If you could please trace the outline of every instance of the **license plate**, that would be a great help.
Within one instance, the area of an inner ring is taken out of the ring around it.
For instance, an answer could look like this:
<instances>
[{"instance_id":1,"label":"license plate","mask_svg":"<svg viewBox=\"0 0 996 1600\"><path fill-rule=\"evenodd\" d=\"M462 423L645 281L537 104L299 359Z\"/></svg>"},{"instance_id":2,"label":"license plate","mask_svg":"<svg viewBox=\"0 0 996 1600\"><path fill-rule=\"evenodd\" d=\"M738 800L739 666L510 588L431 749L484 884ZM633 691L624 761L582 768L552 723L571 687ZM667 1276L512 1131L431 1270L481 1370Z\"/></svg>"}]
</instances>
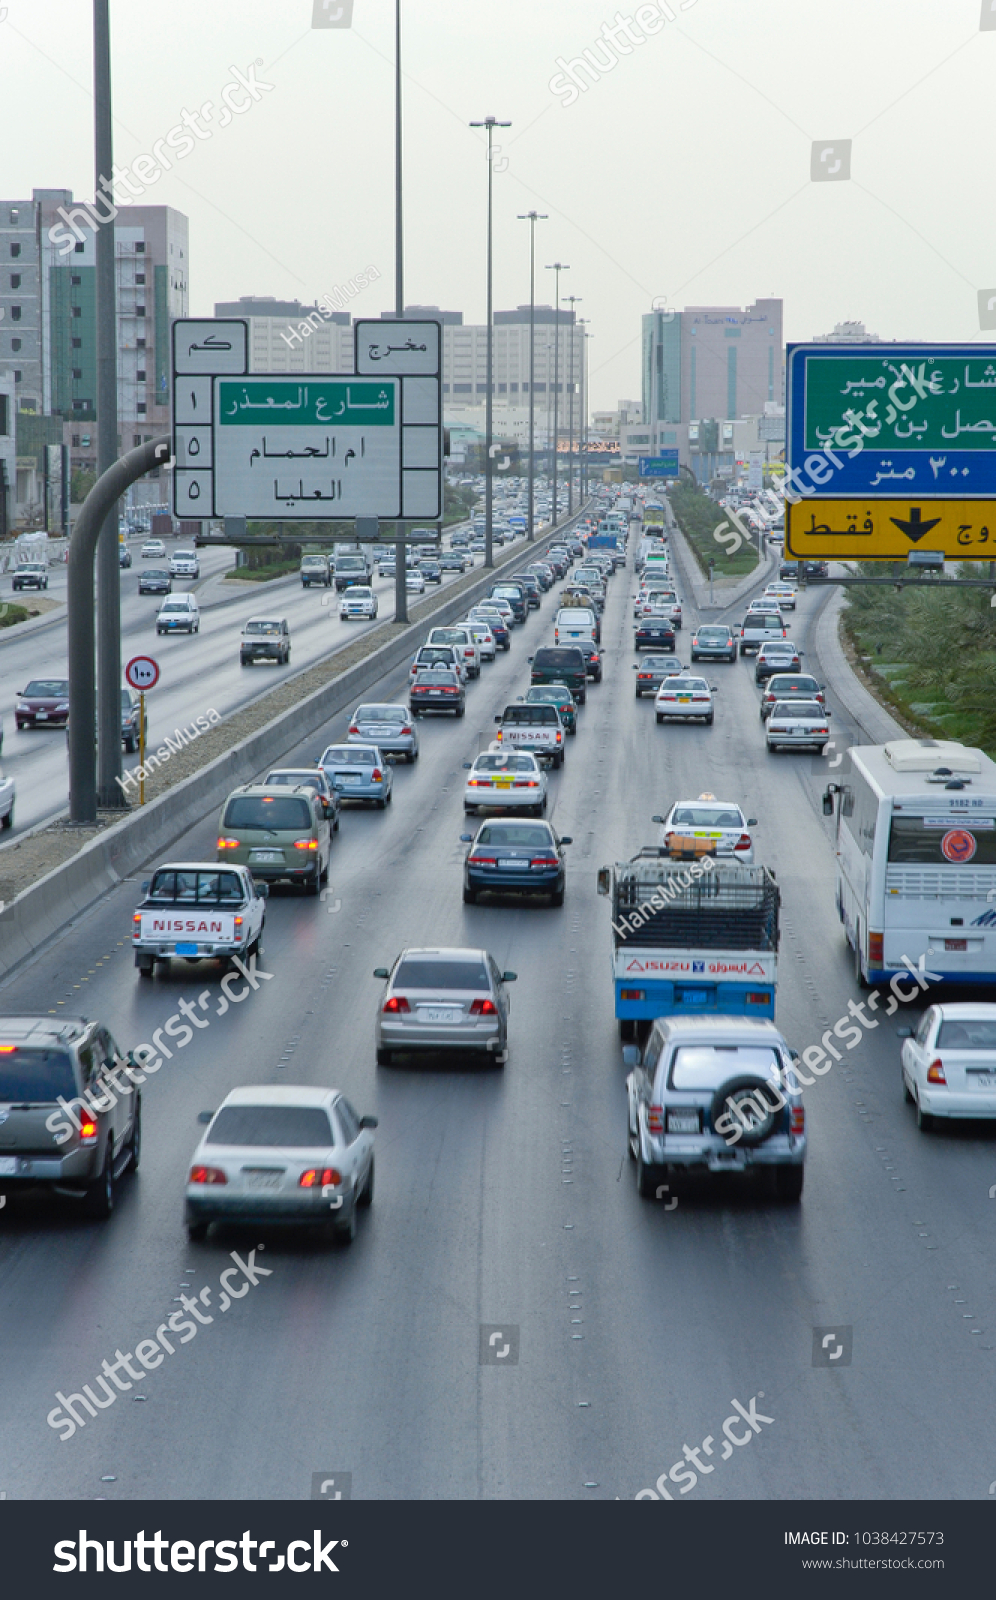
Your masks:
<instances>
[{"instance_id":1,"label":"license plate","mask_svg":"<svg viewBox=\"0 0 996 1600\"><path fill-rule=\"evenodd\" d=\"M525 864L519 860L507 858L500 858L497 862L498 868L509 870L518 870Z\"/></svg>"},{"instance_id":2,"label":"license plate","mask_svg":"<svg viewBox=\"0 0 996 1600\"><path fill-rule=\"evenodd\" d=\"M351 785L357 785L361 783L362 779L361 775L355 774L340 775L338 781L344 784Z\"/></svg>"},{"instance_id":3,"label":"license plate","mask_svg":"<svg viewBox=\"0 0 996 1600\"><path fill-rule=\"evenodd\" d=\"M430 690L428 693L430 698L444 698L444 690Z\"/></svg>"},{"instance_id":4,"label":"license plate","mask_svg":"<svg viewBox=\"0 0 996 1600\"><path fill-rule=\"evenodd\" d=\"M692 1004L706 1004L708 997L708 992L704 989L684 989L682 997L684 1002Z\"/></svg>"},{"instance_id":5,"label":"license plate","mask_svg":"<svg viewBox=\"0 0 996 1600\"><path fill-rule=\"evenodd\" d=\"M996 1074L978 1071L969 1069L966 1074L970 1087L974 1089L987 1090L996 1088Z\"/></svg>"},{"instance_id":6,"label":"license plate","mask_svg":"<svg viewBox=\"0 0 996 1600\"><path fill-rule=\"evenodd\" d=\"M945 951L967 951L968 946L967 939L945 939Z\"/></svg>"},{"instance_id":7,"label":"license plate","mask_svg":"<svg viewBox=\"0 0 996 1600\"><path fill-rule=\"evenodd\" d=\"M175 953L179 956L196 956L198 952L198 947L196 943L178 943L175 947Z\"/></svg>"},{"instance_id":8,"label":"license plate","mask_svg":"<svg viewBox=\"0 0 996 1600\"><path fill-rule=\"evenodd\" d=\"M691 703L691 697L687 696L678 696L678 703L683 704L687 704Z\"/></svg>"},{"instance_id":9,"label":"license plate","mask_svg":"<svg viewBox=\"0 0 996 1600\"><path fill-rule=\"evenodd\" d=\"M492 779L492 787L504 790L510 790L513 786L513 779L499 779Z\"/></svg>"},{"instance_id":10,"label":"license plate","mask_svg":"<svg viewBox=\"0 0 996 1600\"><path fill-rule=\"evenodd\" d=\"M459 1021L462 1015L462 1010L454 1008L426 1006L420 1006L416 1009L419 1022L439 1024L453 1024Z\"/></svg>"},{"instance_id":11,"label":"license plate","mask_svg":"<svg viewBox=\"0 0 996 1600\"><path fill-rule=\"evenodd\" d=\"M36 720L48 720L49 713L42 711L37 711L36 714Z\"/></svg>"},{"instance_id":12,"label":"license plate","mask_svg":"<svg viewBox=\"0 0 996 1600\"><path fill-rule=\"evenodd\" d=\"M0 1176L12 1176L16 1174L18 1166L18 1157L2 1157L0 1160Z\"/></svg>"},{"instance_id":13,"label":"license plate","mask_svg":"<svg viewBox=\"0 0 996 1600\"><path fill-rule=\"evenodd\" d=\"M681 1113L669 1112L667 1118L667 1131L676 1134L695 1134L699 1132L699 1121L697 1113Z\"/></svg>"},{"instance_id":14,"label":"license plate","mask_svg":"<svg viewBox=\"0 0 996 1600\"><path fill-rule=\"evenodd\" d=\"M255 1190L277 1189L280 1185L283 1173L278 1170L242 1169L242 1175L247 1188Z\"/></svg>"},{"instance_id":15,"label":"license plate","mask_svg":"<svg viewBox=\"0 0 996 1600\"><path fill-rule=\"evenodd\" d=\"M258 849L250 851L250 861L260 863L280 863L283 859L283 851Z\"/></svg>"}]
</instances>

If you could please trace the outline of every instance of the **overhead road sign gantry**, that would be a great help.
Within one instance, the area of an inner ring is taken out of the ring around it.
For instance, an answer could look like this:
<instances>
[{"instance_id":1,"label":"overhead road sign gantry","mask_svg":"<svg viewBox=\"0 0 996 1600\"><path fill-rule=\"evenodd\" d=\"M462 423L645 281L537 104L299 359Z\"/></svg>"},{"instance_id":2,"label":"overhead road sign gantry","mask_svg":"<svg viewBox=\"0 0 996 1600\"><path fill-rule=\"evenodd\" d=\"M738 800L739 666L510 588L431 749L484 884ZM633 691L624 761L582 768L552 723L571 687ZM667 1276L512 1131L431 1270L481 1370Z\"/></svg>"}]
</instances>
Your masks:
<instances>
[{"instance_id":1,"label":"overhead road sign gantry","mask_svg":"<svg viewBox=\"0 0 996 1600\"><path fill-rule=\"evenodd\" d=\"M677 449L661 451L656 457L639 457L639 474L641 478L677 478L679 474L679 453Z\"/></svg>"},{"instance_id":2,"label":"overhead road sign gantry","mask_svg":"<svg viewBox=\"0 0 996 1600\"><path fill-rule=\"evenodd\" d=\"M904 561L926 537L928 550L943 551L947 560L996 560L996 501L878 500L870 497L866 500L808 500L786 505L785 554L796 559L875 559Z\"/></svg>"}]
</instances>

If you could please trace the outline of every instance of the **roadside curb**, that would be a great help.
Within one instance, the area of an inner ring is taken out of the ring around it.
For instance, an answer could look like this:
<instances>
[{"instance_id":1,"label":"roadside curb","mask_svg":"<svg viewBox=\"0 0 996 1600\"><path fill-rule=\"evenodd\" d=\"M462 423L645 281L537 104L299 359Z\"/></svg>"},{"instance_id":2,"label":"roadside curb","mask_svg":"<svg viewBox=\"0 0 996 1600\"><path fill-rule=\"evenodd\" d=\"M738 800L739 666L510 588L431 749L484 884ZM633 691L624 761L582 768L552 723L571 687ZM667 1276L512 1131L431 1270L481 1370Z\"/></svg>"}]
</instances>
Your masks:
<instances>
[{"instance_id":1,"label":"roadside curb","mask_svg":"<svg viewBox=\"0 0 996 1600\"><path fill-rule=\"evenodd\" d=\"M81 851L16 896L0 914L0 978L8 975L95 901L155 855L164 851L183 833L223 801L231 790L277 762L356 700L371 683L399 666L411 655L426 627L454 622L509 569L521 562L524 552L518 540L511 558L475 578L470 574L433 610L421 613L358 662L210 762L144 808L129 814L87 843ZM528 559L534 559L586 511L587 504L524 549Z\"/></svg>"},{"instance_id":2,"label":"roadside curb","mask_svg":"<svg viewBox=\"0 0 996 1600\"><path fill-rule=\"evenodd\" d=\"M870 743L878 745L894 740L907 740L911 737L880 703L856 675L846 657L839 637L840 619L846 603L846 594L838 588L833 592L819 615L815 632L815 643L824 679L831 690L843 703Z\"/></svg>"}]
</instances>

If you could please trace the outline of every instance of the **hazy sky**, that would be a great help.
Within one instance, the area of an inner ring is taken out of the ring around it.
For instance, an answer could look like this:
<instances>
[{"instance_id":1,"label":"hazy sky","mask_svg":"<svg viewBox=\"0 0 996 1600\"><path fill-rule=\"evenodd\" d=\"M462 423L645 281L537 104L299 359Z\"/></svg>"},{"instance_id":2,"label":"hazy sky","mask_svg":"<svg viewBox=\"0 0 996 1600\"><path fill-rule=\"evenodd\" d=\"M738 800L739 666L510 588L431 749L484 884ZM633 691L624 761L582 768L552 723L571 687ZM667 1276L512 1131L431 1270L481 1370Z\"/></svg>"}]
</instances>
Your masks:
<instances>
[{"instance_id":1,"label":"hazy sky","mask_svg":"<svg viewBox=\"0 0 996 1600\"><path fill-rule=\"evenodd\" d=\"M640 43L621 41L618 62L572 104L549 88L558 60L594 48L604 24L641 11L596 0L405 0L406 301L462 310L469 321L484 320L486 167L482 134L466 125L489 114L510 120L495 171L495 306L508 307L528 300L528 226L515 215L534 207L550 216L537 226L538 300L552 300L553 260L570 263L561 290L583 297L577 313L591 318L591 403L602 408L639 393L639 317L659 295L672 304L747 304L760 294L784 296L788 339L806 339L850 318L885 337L980 340L978 290L996 286L996 223L988 130L996 117L996 27L980 31L981 0L696 0ZM372 263L383 276L351 303L355 315L393 307L393 0L354 0L352 29L312 30L312 0L111 0L116 160L123 165L167 135L184 112L219 99L234 67L274 86L147 189L142 202L172 204L190 216L191 311L210 314L215 301L253 293L313 300ZM82 198L93 194L90 0L10 0L0 27L2 197L26 198L33 187L69 186ZM811 182L811 150L853 139L850 181Z\"/></svg>"}]
</instances>

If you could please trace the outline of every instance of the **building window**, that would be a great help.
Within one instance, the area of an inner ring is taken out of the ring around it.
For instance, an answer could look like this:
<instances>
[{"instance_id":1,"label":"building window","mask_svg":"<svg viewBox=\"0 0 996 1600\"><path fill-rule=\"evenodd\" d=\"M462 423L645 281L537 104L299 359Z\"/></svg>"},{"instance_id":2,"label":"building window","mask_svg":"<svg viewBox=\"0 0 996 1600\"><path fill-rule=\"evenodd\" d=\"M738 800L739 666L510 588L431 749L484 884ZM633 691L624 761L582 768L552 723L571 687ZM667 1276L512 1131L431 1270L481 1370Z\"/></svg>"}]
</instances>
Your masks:
<instances>
[{"instance_id":1,"label":"building window","mask_svg":"<svg viewBox=\"0 0 996 1600\"><path fill-rule=\"evenodd\" d=\"M478 393L487 393L487 383L478 383L476 387Z\"/></svg>"},{"instance_id":2,"label":"building window","mask_svg":"<svg viewBox=\"0 0 996 1600\"><path fill-rule=\"evenodd\" d=\"M442 386L442 392L445 394L449 394L450 390L450 385L445 383Z\"/></svg>"},{"instance_id":3,"label":"building window","mask_svg":"<svg viewBox=\"0 0 996 1600\"><path fill-rule=\"evenodd\" d=\"M136 274L135 281L137 285L144 285L146 281L145 274Z\"/></svg>"},{"instance_id":4,"label":"building window","mask_svg":"<svg viewBox=\"0 0 996 1600\"><path fill-rule=\"evenodd\" d=\"M18 383L22 381L23 374L21 370L15 369L14 375L15 381Z\"/></svg>"},{"instance_id":5,"label":"building window","mask_svg":"<svg viewBox=\"0 0 996 1600\"><path fill-rule=\"evenodd\" d=\"M11 274L10 281L10 287L12 290L16 290L20 288L22 279L20 273L15 274Z\"/></svg>"},{"instance_id":6,"label":"building window","mask_svg":"<svg viewBox=\"0 0 996 1600\"><path fill-rule=\"evenodd\" d=\"M84 253L85 247L85 242L77 242L75 246L75 253Z\"/></svg>"},{"instance_id":7,"label":"building window","mask_svg":"<svg viewBox=\"0 0 996 1600\"><path fill-rule=\"evenodd\" d=\"M73 448L79 448L81 436L78 434L73 434L71 441Z\"/></svg>"},{"instance_id":8,"label":"building window","mask_svg":"<svg viewBox=\"0 0 996 1600\"><path fill-rule=\"evenodd\" d=\"M79 306L72 306L72 314L74 318L82 318L82 308Z\"/></svg>"},{"instance_id":9,"label":"building window","mask_svg":"<svg viewBox=\"0 0 996 1600\"><path fill-rule=\"evenodd\" d=\"M507 393L507 384L503 383L499 383L497 386L497 391L499 394L503 394Z\"/></svg>"},{"instance_id":10,"label":"building window","mask_svg":"<svg viewBox=\"0 0 996 1600\"><path fill-rule=\"evenodd\" d=\"M735 347L731 347L728 351L727 391L727 417L734 418L738 415L737 408L737 351Z\"/></svg>"},{"instance_id":11,"label":"building window","mask_svg":"<svg viewBox=\"0 0 996 1600\"><path fill-rule=\"evenodd\" d=\"M20 243L10 243L10 255L13 259L19 257L21 253L21 247Z\"/></svg>"},{"instance_id":12,"label":"building window","mask_svg":"<svg viewBox=\"0 0 996 1600\"><path fill-rule=\"evenodd\" d=\"M145 242L137 242L135 246L135 251L140 254L145 253L146 247Z\"/></svg>"},{"instance_id":13,"label":"building window","mask_svg":"<svg viewBox=\"0 0 996 1600\"><path fill-rule=\"evenodd\" d=\"M145 382L147 377L147 373L145 369L139 369L136 373L136 381L141 382Z\"/></svg>"},{"instance_id":14,"label":"building window","mask_svg":"<svg viewBox=\"0 0 996 1600\"><path fill-rule=\"evenodd\" d=\"M11 320L16 322L21 320L22 312L21 306L17 305L11 307Z\"/></svg>"},{"instance_id":15,"label":"building window","mask_svg":"<svg viewBox=\"0 0 996 1600\"><path fill-rule=\"evenodd\" d=\"M140 318L144 318L146 314L146 309L144 305L138 305L136 308L136 316Z\"/></svg>"},{"instance_id":16,"label":"building window","mask_svg":"<svg viewBox=\"0 0 996 1600\"><path fill-rule=\"evenodd\" d=\"M80 368L72 368L72 375L74 380L82 379L83 375L83 370Z\"/></svg>"},{"instance_id":17,"label":"building window","mask_svg":"<svg viewBox=\"0 0 996 1600\"><path fill-rule=\"evenodd\" d=\"M136 338L136 347L140 349L146 348L146 341L144 337Z\"/></svg>"},{"instance_id":18,"label":"building window","mask_svg":"<svg viewBox=\"0 0 996 1600\"><path fill-rule=\"evenodd\" d=\"M11 208L9 216L10 223L15 224L18 222L19 212L17 208Z\"/></svg>"},{"instance_id":19,"label":"building window","mask_svg":"<svg viewBox=\"0 0 996 1600\"><path fill-rule=\"evenodd\" d=\"M453 383L453 394L469 394L473 392L473 386L469 383Z\"/></svg>"},{"instance_id":20,"label":"building window","mask_svg":"<svg viewBox=\"0 0 996 1600\"><path fill-rule=\"evenodd\" d=\"M71 286L81 286L82 280L81 275L71 275Z\"/></svg>"},{"instance_id":21,"label":"building window","mask_svg":"<svg viewBox=\"0 0 996 1600\"><path fill-rule=\"evenodd\" d=\"M724 329L724 337L728 339L741 338L742 334L742 330L738 327L728 327Z\"/></svg>"},{"instance_id":22,"label":"building window","mask_svg":"<svg viewBox=\"0 0 996 1600\"><path fill-rule=\"evenodd\" d=\"M147 407L144 402L139 402L136 407L137 413L140 415L146 415Z\"/></svg>"},{"instance_id":23,"label":"building window","mask_svg":"<svg viewBox=\"0 0 996 1600\"><path fill-rule=\"evenodd\" d=\"M71 341L72 348L77 349L82 348L82 338L74 337Z\"/></svg>"},{"instance_id":24,"label":"building window","mask_svg":"<svg viewBox=\"0 0 996 1600\"><path fill-rule=\"evenodd\" d=\"M11 345L12 351L16 352L21 350L22 346L22 339L16 337L12 338Z\"/></svg>"},{"instance_id":25,"label":"building window","mask_svg":"<svg viewBox=\"0 0 996 1600\"><path fill-rule=\"evenodd\" d=\"M137 447L141 445L142 441L141 434L135 433L133 436L133 447Z\"/></svg>"}]
</instances>

